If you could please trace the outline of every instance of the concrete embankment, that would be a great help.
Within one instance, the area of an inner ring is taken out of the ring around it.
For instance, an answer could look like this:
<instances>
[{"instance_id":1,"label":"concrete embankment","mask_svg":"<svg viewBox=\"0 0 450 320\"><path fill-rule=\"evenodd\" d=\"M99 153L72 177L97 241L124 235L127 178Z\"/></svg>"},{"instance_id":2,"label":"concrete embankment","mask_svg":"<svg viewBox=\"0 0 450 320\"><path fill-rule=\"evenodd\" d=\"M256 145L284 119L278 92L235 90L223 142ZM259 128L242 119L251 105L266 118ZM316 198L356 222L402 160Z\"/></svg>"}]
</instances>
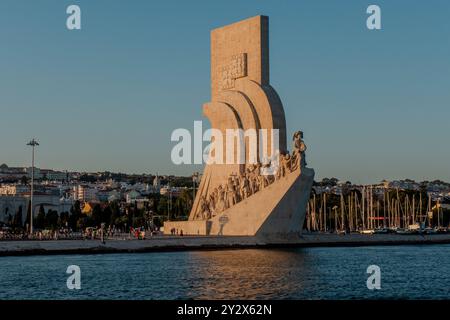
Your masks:
<instances>
[{"instance_id":1,"label":"concrete embankment","mask_svg":"<svg viewBox=\"0 0 450 320\"><path fill-rule=\"evenodd\" d=\"M333 246L361 246L384 245L431 244L450 243L450 234L420 235L406 235L386 234L362 235L358 234L344 235L312 233L303 235L300 239L287 241L269 241L251 237L228 236L224 237L217 236L193 237L189 236L179 237L164 236L151 238L146 240L108 240L103 244L98 240L57 240L35 241L0 241L0 256L29 255L81 254L114 253L147 252L167 251L210 250L248 248L302 247Z\"/></svg>"}]
</instances>

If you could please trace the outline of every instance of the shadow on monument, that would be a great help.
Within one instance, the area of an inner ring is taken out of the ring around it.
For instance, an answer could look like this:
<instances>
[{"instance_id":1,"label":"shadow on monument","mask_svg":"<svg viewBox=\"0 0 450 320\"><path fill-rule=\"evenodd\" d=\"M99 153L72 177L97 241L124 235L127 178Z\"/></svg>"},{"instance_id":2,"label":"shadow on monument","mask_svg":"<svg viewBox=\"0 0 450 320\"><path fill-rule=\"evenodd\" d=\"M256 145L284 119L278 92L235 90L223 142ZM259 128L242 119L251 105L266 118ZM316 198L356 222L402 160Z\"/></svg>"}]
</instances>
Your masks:
<instances>
[{"instance_id":1,"label":"shadow on monument","mask_svg":"<svg viewBox=\"0 0 450 320\"><path fill-rule=\"evenodd\" d=\"M225 225L229 222L229 220L228 216L224 215L219 218L220 228L218 234L219 235L223 235L223 229Z\"/></svg>"}]
</instances>

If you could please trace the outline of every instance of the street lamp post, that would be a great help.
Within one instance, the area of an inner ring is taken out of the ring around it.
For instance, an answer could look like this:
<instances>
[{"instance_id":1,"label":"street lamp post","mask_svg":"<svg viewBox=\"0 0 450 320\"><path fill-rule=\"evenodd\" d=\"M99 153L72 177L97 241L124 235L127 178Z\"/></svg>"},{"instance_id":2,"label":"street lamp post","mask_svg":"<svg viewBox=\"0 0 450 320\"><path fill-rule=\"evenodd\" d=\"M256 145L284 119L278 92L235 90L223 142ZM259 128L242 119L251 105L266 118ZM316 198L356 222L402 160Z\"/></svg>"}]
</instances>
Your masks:
<instances>
[{"instance_id":1,"label":"street lamp post","mask_svg":"<svg viewBox=\"0 0 450 320\"><path fill-rule=\"evenodd\" d=\"M34 234L33 233L33 204L34 184L34 159L35 147L39 145L39 143L34 139L32 139L27 145L32 147L32 158L31 177L31 184L30 203L30 235Z\"/></svg>"}]
</instances>

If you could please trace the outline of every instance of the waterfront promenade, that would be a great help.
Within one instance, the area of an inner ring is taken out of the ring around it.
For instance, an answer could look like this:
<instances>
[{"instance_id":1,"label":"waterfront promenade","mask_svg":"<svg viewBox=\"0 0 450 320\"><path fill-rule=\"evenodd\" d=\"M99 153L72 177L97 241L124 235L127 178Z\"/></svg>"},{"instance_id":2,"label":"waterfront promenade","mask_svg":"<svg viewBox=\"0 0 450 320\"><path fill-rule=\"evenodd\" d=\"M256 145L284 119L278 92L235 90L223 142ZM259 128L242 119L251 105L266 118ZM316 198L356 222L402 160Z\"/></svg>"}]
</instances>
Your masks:
<instances>
[{"instance_id":1,"label":"waterfront promenade","mask_svg":"<svg viewBox=\"0 0 450 320\"><path fill-rule=\"evenodd\" d=\"M312 233L305 233L299 240L279 241L273 240L269 242L253 237L235 236L158 236L143 240L106 240L104 244L99 240L18 240L0 241L0 256L28 255L75 254L116 253L139 252L166 251L201 250L214 250L240 248L261 248L282 247L347 246L392 245L425 244L434 244L450 243L450 234L418 235L375 234L370 235L356 234L345 235Z\"/></svg>"}]
</instances>

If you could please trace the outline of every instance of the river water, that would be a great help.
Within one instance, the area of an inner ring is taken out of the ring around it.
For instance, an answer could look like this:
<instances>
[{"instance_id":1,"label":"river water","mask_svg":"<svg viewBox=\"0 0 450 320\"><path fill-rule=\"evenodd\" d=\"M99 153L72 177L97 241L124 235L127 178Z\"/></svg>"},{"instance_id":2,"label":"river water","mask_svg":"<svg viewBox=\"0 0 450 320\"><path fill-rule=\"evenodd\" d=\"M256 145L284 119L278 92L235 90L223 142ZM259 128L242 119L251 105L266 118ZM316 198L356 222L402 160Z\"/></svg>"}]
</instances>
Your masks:
<instances>
[{"instance_id":1,"label":"river water","mask_svg":"<svg viewBox=\"0 0 450 320\"><path fill-rule=\"evenodd\" d=\"M361 247L232 250L154 253L7 257L0 257L0 299L448 299L450 295L450 245L422 245L418 246L383 246ZM68 290L66 282L69 276L66 272L68 265L79 265L81 272L81 290ZM381 289L369 290L366 283L369 276L366 269L370 265L379 265L381 274Z\"/></svg>"}]
</instances>

